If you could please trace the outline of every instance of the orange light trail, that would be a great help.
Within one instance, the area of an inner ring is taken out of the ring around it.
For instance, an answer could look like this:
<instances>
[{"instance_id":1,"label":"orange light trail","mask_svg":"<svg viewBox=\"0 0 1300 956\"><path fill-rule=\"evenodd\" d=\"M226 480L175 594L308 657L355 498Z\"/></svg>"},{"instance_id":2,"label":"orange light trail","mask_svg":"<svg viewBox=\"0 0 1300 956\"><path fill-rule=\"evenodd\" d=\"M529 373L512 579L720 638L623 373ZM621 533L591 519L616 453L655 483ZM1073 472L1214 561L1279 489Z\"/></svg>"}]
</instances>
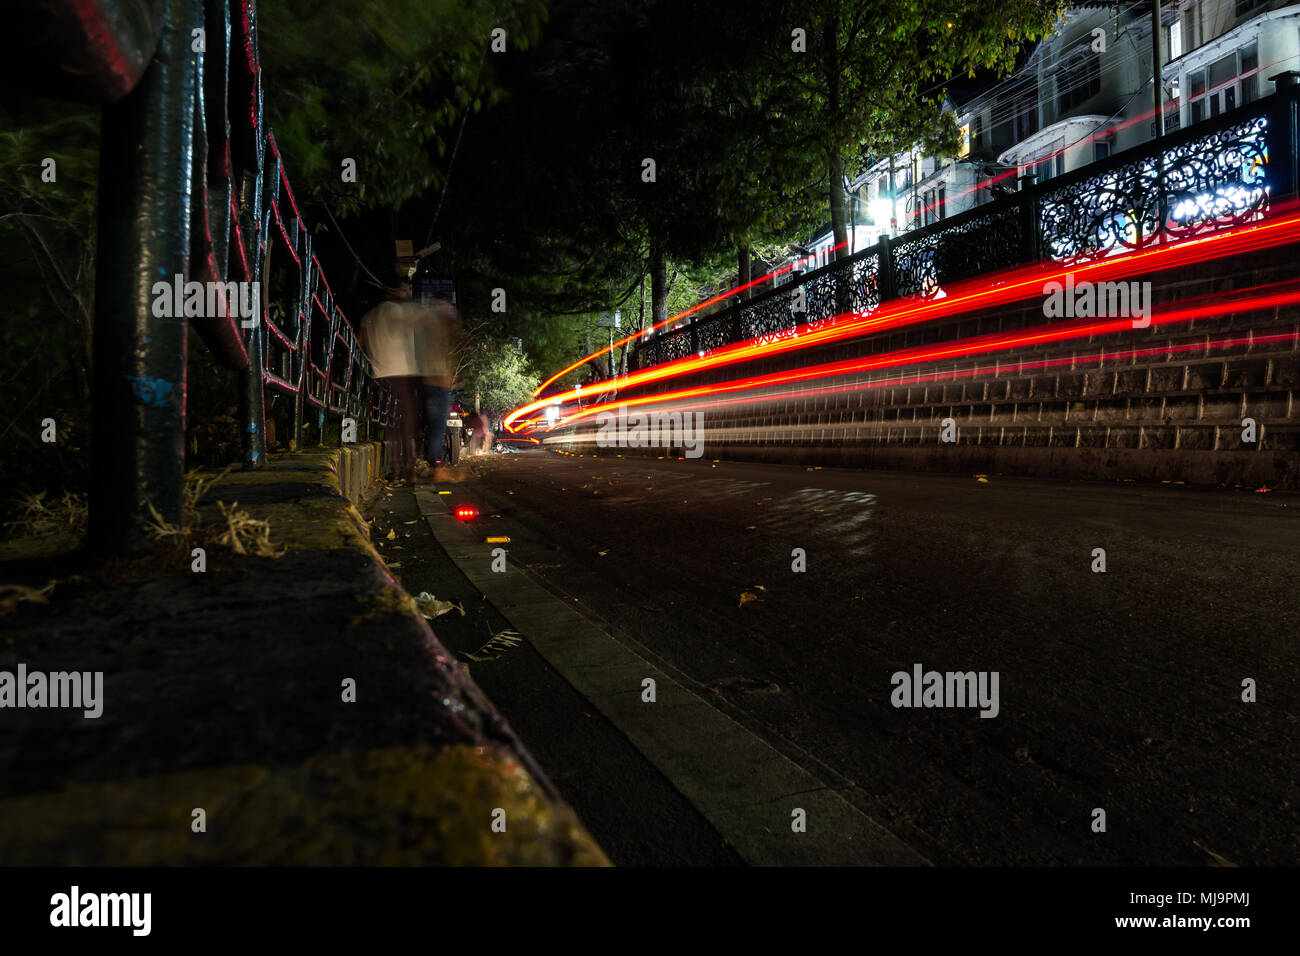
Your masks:
<instances>
[{"instance_id":1,"label":"orange light trail","mask_svg":"<svg viewBox=\"0 0 1300 956\"><path fill-rule=\"evenodd\" d=\"M791 263L746 284L729 290L646 329L634 333L579 360L544 381L531 395L534 399L547 387L562 376L630 341L640 335L649 334L724 299L781 275L814 258L809 256L796 263ZM1072 149L1107 137L1116 132L1150 119L1155 116L1156 110L1152 109L1113 125L1099 128L1087 136L1040 157L1035 158L1021 165L1031 168L1054 159ZM952 195L951 199L957 199L1010 177L1019 175L1019 165ZM1263 75L1266 68L1288 58L1276 59L1259 67L1259 75ZM919 216L938 207L938 202L912 214ZM829 252L836 252L849 243L845 242L832 246Z\"/></svg>"},{"instance_id":2,"label":"orange light trail","mask_svg":"<svg viewBox=\"0 0 1300 956\"><path fill-rule=\"evenodd\" d=\"M945 298L933 300L895 299L878 307L872 316L849 312L835 317L833 325L813 330L806 324L797 326L790 337L761 345L751 340L717 349L703 357L693 356L658 365L615 380L607 380L588 386L587 395L621 384L624 389L700 370L835 342L850 337L902 327L944 316L1016 301L1043 294L1044 284L1074 276L1078 282L1117 278L1145 272L1157 272L1300 241L1300 215L1291 214L1194 239L1162 245L1075 266L1033 264L953 284ZM507 430L516 431L525 426L512 427L519 418L550 405L564 403L582 394L582 389L574 389L520 407L502 421Z\"/></svg>"},{"instance_id":3,"label":"orange light trail","mask_svg":"<svg viewBox=\"0 0 1300 956\"><path fill-rule=\"evenodd\" d=\"M1085 324L1055 323L1033 327L1013 333L995 333L932 347L919 347L871 357L847 360L635 398L583 408L556 425L569 425L598 413L621 406L648 405L790 384L863 372L1048 344L1097 335L1115 334L1133 329L1131 317L1090 322ZM1293 280L1244 291L1258 293L1263 289L1285 290L1245 296L1239 291L1205 297L1205 304L1157 313L1150 315L1150 327L1213 317L1234 311L1254 311L1286 305L1300 304L1300 281Z\"/></svg>"},{"instance_id":4,"label":"orange light trail","mask_svg":"<svg viewBox=\"0 0 1300 956\"><path fill-rule=\"evenodd\" d=\"M1018 374L1025 369L1043 369L1066 365L1075 366L1175 352L1214 350L1246 345L1256 345L1295 340L1296 333L1287 332L1268 335L1213 340L1208 343L1202 341L1111 351L1104 350L1092 356L1076 356L1028 361L1008 362L1008 368L1014 365ZM943 382L989 374L989 369L976 366L968 369L928 373L902 373L877 381L799 390L799 398L931 382ZM671 407L680 411L752 404L788 399L790 395L783 393L767 393L734 398L685 403L672 402ZM548 442L568 440L553 437ZM657 404L653 400L643 404Z\"/></svg>"},{"instance_id":5,"label":"orange light trail","mask_svg":"<svg viewBox=\"0 0 1300 956\"><path fill-rule=\"evenodd\" d=\"M707 300L689 308L645 329L637 331L582 358L548 378L533 391L531 396L535 398L549 385L566 374L601 356L606 354L640 336L647 335L681 319L689 316L718 302L775 278L812 259L811 255L796 262L790 263L747 283L718 294ZM847 241L832 247L830 251L834 252L848 244Z\"/></svg>"}]
</instances>

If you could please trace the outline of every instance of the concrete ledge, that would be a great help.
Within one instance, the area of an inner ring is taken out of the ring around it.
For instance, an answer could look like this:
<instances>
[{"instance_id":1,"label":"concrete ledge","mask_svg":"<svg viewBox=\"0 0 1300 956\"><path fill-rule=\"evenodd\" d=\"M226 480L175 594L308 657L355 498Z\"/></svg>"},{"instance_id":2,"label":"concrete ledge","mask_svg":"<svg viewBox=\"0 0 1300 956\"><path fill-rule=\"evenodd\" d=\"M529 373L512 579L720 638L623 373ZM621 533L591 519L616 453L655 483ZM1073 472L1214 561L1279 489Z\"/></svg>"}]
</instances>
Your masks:
<instances>
[{"instance_id":1,"label":"concrete ledge","mask_svg":"<svg viewBox=\"0 0 1300 956\"><path fill-rule=\"evenodd\" d=\"M7 642L0 646L0 671L103 671L102 717L86 720L81 710L0 708L0 862L11 865L322 864L600 864L608 862L498 712L440 643L378 556L354 503L378 467L378 447L272 456L265 468L228 474L201 501L202 523L221 526L220 501L270 525L270 539L280 557L256 557L208 543L205 572L195 572L190 544L159 547L145 557L94 568L77 587L60 587L50 605L22 605L5 620ZM355 700L344 700L345 682L355 682ZM207 829L193 829L200 808Z\"/></svg>"},{"instance_id":2,"label":"concrete ledge","mask_svg":"<svg viewBox=\"0 0 1300 956\"><path fill-rule=\"evenodd\" d=\"M355 506L359 503L366 489L381 476L382 444L378 442L367 442L358 444L345 446L338 450L338 474L341 493Z\"/></svg>"}]
</instances>

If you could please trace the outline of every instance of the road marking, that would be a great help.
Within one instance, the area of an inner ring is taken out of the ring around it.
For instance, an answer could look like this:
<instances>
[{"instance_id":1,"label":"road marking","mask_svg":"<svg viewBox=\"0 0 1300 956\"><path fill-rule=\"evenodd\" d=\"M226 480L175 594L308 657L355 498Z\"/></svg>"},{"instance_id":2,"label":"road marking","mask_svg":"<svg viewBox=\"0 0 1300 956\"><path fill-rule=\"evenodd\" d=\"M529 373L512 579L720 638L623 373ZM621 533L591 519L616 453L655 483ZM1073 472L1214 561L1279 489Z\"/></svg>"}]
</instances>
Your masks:
<instances>
[{"instance_id":1,"label":"road marking","mask_svg":"<svg viewBox=\"0 0 1300 956\"><path fill-rule=\"evenodd\" d=\"M928 861L826 784L608 634L537 583L525 570L511 565L505 573L492 573L481 543L459 523L437 520L447 512L442 502L418 486L413 490L420 510L435 538L467 577L562 676L623 733L629 740L751 865L925 865ZM807 811L807 833L792 833L791 814L796 807ZM656 703L642 702L642 680L655 679Z\"/></svg>"}]
</instances>

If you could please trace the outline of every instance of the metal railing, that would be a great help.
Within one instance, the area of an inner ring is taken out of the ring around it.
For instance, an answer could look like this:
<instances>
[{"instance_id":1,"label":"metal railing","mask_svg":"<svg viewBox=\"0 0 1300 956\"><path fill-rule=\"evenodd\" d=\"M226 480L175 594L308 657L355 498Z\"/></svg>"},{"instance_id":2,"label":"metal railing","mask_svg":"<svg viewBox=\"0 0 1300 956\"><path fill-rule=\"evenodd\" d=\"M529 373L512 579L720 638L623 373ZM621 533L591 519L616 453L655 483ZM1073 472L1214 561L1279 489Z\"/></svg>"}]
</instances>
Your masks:
<instances>
[{"instance_id":1,"label":"metal railing","mask_svg":"<svg viewBox=\"0 0 1300 956\"><path fill-rule=\"evenodd\" d=\"M60 7L67 12L52 31L40 3L23 2L8 26L33 36L31 89L106 103L102 120L94 328L93 432L90 540L98 550L121 551L143 544L152 508L172 524L182 522L187 339L192 326L221 365L239 372L243 464L255 468L266 459L265 396L268 391L292 397L294 446L301 443L304 415L314 411L320 437L326 416L353 417L360 428L387 424L395 411L389 389L372 378L370 367L322 272L296 205L275 139L265 124L255 0L151 0L147 4L90 0ZM157 315L155 284L180 278L207 284L245 283L261 291L258 313L245 317L218 293L216 315ZM68 76L96 78L74 85L59 79Z\"/></svg>"},{"instance_id":2,"label":"metal railing","mask_svg":"<svg viewBox=\"0 0 1300 956\"><path fill-rule=\"evenodd\" d=\"M749 341L761 344L794 336L802 325L815 328L847 312L869 312L887 300L906 296L935 297L949 283L1039 262L1086 262L1119 252L1190 238L1255 221L1266 214L1270 205L1295 195L1300 176L1299 73L1284 73L1274 77L1278 90L1268 97L1053 179L1028 186L1013 195L892 238L884 236L877 244L707 316L694 318L682 326L635 344L628 361L633 371ZM793 308L801 289L805 312Z\"/></svg>"}]
</instances>

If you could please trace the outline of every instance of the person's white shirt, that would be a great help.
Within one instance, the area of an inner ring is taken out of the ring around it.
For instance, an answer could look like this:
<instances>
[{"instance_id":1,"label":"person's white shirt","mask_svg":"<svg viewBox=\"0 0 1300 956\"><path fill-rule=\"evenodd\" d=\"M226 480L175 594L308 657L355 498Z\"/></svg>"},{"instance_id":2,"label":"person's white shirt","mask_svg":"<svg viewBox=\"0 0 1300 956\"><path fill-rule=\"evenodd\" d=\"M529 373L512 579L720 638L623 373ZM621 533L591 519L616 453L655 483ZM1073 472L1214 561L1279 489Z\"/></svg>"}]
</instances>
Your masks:
<instances>
[{"instance_id":1,"label":"person's white shirt","mask_svg":"<svg viewBox=\"0 0 1300 956\"><path fill-rule=\"evenodd\" d=\"M420 375L419 363L417 359L415 336L420 309L415 303L399 301L386 301L372 308L363 319L365 350L376 378Z\"/></svg>"}]
</instances>

